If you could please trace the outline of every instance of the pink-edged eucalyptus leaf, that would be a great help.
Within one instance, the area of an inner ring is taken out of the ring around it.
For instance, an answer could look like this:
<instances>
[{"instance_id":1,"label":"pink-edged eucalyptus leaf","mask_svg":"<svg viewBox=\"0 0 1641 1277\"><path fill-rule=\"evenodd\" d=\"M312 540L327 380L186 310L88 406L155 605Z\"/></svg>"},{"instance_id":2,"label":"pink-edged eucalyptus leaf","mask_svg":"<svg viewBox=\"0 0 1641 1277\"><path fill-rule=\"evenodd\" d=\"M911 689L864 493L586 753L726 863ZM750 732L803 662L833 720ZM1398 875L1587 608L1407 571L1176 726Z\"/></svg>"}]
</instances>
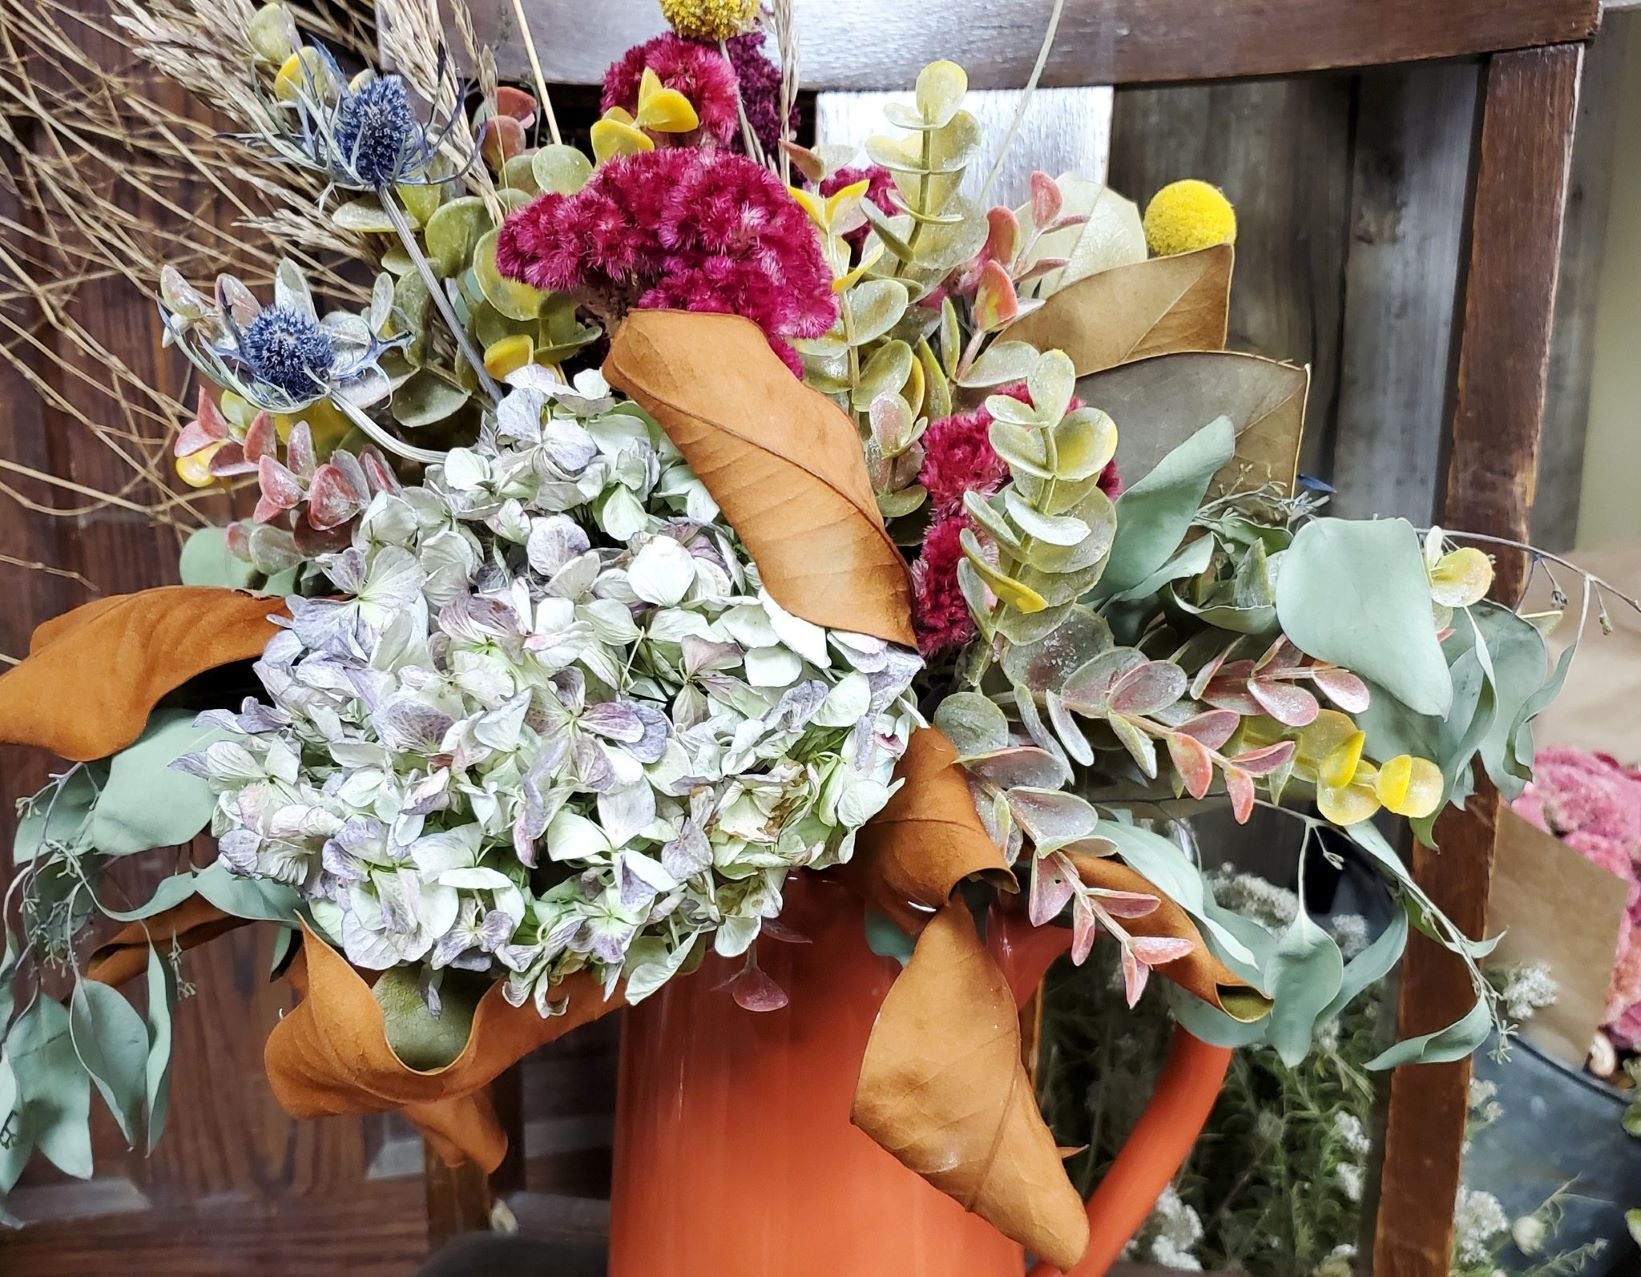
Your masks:
<instances>
[{"instance_id":1,"label":"pink-edged eucalyptus leaf","mask_svg":"<svg viewBox=\"0 0 1641 1277\"><path fill-rule=\"evenodd\" d=\"M1296 746L1295 741L1285 740L1237 755L1231 760L1239 768L1255 776L1263 776L1280 769L1292 759Z\"/></svg>"},{"instance_id":2,"label":"pink-edged eucalyptus leaf","mask_svg":"<svg viewBox=\"0 0 1641 1277\"><path fill-rule=\"evenodd\" d=\"M1045 693L1045 702L1050 720L1061 743L1073 760L1085 766L1093 762L1093 752L1086 737L1058 694L1051 691Z\"/></svg>"},{"instance_id":3,"label":"pink-edged eucalyptus leaf","mask_svg":"<svg viewBox=\"0 0 1641 1277\"><path fill-rule=\"evenodd\" d=\"M730 983L731 996L742 1009L752 1012L769 1012L784 1008L789 1003L788 995L768 974L754 964L749 963Z\"/></svg>"},{"instance_id":4,"label":"pink-edged eucalyptus leaf","mask_svg":"<svg viewBox=\"0 0 1641 1277\"><path fill-rule=\"evenodd\" d=\"M1014 321L1020 313L1020 304L1014 284L1006 269L996 260L988 260L982 268L971 313L972 322L977 330L984 332L995 331Z\"/></svg>"},{"instance_id":5,"label":"pink-edged eucalyptus leaf","mask_svg":"<svg viewBox=\"0 0 1641 1277\"><path fill-rule=\"evenodd\" d=\"M525 127L521 121L509 115L496 115L485 121L481 153L487 164L494 170L499 171L507 161L522 153L527 143Z\"/></svg>"},{"instance_id":6,"label":"pink-edged eucalyptus leaf","mask_svg":"<svg viewBox=\"0 0 1641 1277\"><path fill-rule=\"evenodd\" d=\"M963 759L964 766L973 776L1006 789L1021 787L1049 790L1056 789L1070 779L1069 770L1059 758L1036 746L1012 746L990 753Z\"/></svg>"},{"instance_id":7,"label":"pink-edged eucalyptus leaf","mask_svg":"<svg viewBox=\"0 0 1641 1277\"><path fill-rule=\"evenodd\" d=\"M1168 936L1132 937L1129 944L1137 959L1148 966L1157 966L1189 956L1195 947L1190 939Z\"/></svg>"},{"instance_id":8,"label":"pink-edged eucalyptus leaf","mask_svg":"<svg viewBox=\"0 0 1641 1277\"><path fill-rule=\"evenodd\" d=\"M1228 648L1222 651L1201 668L1193 678L1188 692L1193 699L1202 700L1206 689L1224 664L1231 649Z\"/></svg>"},{"instance_id":9,"label":"pink-edged eucalyptus leaf","mask_svg":"<svg viewBox=\"0 0 1641 1277\"><path fill-rule=\"evenodd\" d=\"M1053 224L1060 213L1063 205L1063 196L1057 182L1047 173L1035 170L1030 177L1030 207L1034 225L1039 228L1046 228Z\"/></svg>"},{"instance_id":10,"label":"pink-edged eucalyptus leaf","mask_svg":"<svg viewBox=\"0 0 1641 1277\"><path fill-rule=\"evenodd\" d=\"M229 437L228 425L218 406L202 389L198 394L195 418L182 429L173 445L174 455L181 457L201 450L213 443L219 442Z\"/></svg>"},{"instance_id":11,"label":"pink-edged eucalyptus leaf","mask_svg":"<svg viewBox=\"0 0 1641 1277\"><path fill-rule=\"evenodd\" d=\"M1135 1006L1143 992L1149 977L1150 968L1139 961L1129 945L1125 944L1122 948L1121 959L1127 1005L1131 1008Z\"/></svg>"},{"instance_id":12,"label":"pink-edged eucalyptus leaf","mask_svg":"<svg viewBox=\"0 0 1641 1277\"><path fill-rule=\"evenodd\" d=\"M1098 934L1097 920L1093 910L1086 898L1078 896L1073 911L1073 942L1070 955L1074 965L1081 966L1087 959Z\"/></svg>"},{"instance_id":13,"label":"pink-edged eucalyptus leaf","mask_svg":"<svg viewBox=\"0 0 1641 1277\"><path fill-rule=\"evenodd\" d=\"M307 521L313 528L322 531L338 528L353 518L363 507L367 494L355 488L349 476L338 465L328 462L317 468L310 482Z\"/></svg>"},{"instance_id":14,"label":"pink-edged eucalyptus leaf","mask_svg":"<svg viewBox=\"0 0 1641 1277\"><path fill-rule=\"evenodd\" d=\"M1129 672L1148 663L1143 653L1131 648L1118 648L1101 653L1074 670L1066 680L1060 694L1066 707L1086 716L1098 716L1107 713L1114 686Z\"/></svg>"},{"instance_id":15,"label":"pink-edged eucalyptus leaf","mask_svg":"<svg viewBox=\"0 0 1641 1277\"><path fill-rule=\"evenodd\" d=\"M1222 764L1222 774L1230 801L1234 818L1238 824L1246 823L1251 815L1255 800L1255 788L1253 780L1249 773L1238 767Z\"/></svg>"},{"instance_id":16,"label":"pink-edged eucalyptus leaf","mask_svg":"<svg viewBox=\"0 0 1641 1277\"><path fill-rule=\"evenodd\" d=\"M495 103L498 114L512 117L528 128L535 120L538 106L536 98L529 92L512 86L502 85L496 89Z\"/></svg>"},{"instance_id":17,"label":"pink-edged eucalyptus leaf","mask_svg":"<svg viewBox=\"0 0 1641 1277\"><path fill-rule=\"evenodd\" d=\"M1178 725L1176 730L1195 739L1211 750L1218 750L1229 740L1239 726L1241 719L1233 710L1212 709L1193 716Z\"/></svg>"},{"instance_id":18,"label":"pink-edged eucalyptus leaf","mask_svg":"<svg viewBox=\"0 0 1641 1277\"><path fill-rule=\"evenodd\" d=\"M1021 230L1018 219L1011 209L995 206L987 212L988 236L982 251L988 260L998 262L1006 266L1013 262L1020 246Z\"/></svg>"},{"instance_id":19,"label":"pink-edged eucalyptus leaf","mask_svg":"<svg viewBox=\"0 0 1641 1277\"><path fill-rule=\"evenodd\" d=\"M1213 759L1209 749L1198 740L1181 732L1171 732L1165 739L1172 764L1192 798L1201 800L1207 793L1213 781Z\"/></svg>"},{"instance_id":20,"label":"pink-edged eucalyptus leaf","mask_svg":"<svg viewBox=\"0 0 1641 1277\"><path fill-rule=\"evenodd\" d=\"M1354 714L1364 712L1370 707L1371 695L1365 682L1355 674L1337 667L1325 666L1315 668L1312 672L1313 681L1322 693L1343 711Z\"/></svg>"},{"instance_id":21,"label":"pink-edged eucalyptus leaf","mask_svg":"<svg viewBox=\"0 0 1641 1277\"><path fill-rule=\"evenodd\" d=\"M1061 843L1088 835L1098 822L1098 814L1086 800L1061 790L1022 787L1007 790L1006 798L1014 818L1038 846L1052 842Z\"/></svg>"},{"instance_id":22,"label":"pink-edged eucalyptus leaf","mask_svg":"<svg viewBox=\"0 0 1641 1277\"><path fill-rule=\"evenodd\" d=\"M1115 735L1148 779L1156 779L1158 771L1154 742L1148 737L1130 720L1120 715L1112 714L1106 720Z\"/></svg>"},{"instance_id":23,"label":"pink-edged eucalyptus leaf","mask_svg":"<svg viewBox=\"0 0 1641 1277\"><path fill-rule=\"evenodd\" d=\"M1112 687L1110 705L1113 711L1130 717L1151 715L1175 703L1185 693L1188 681L1183 669L1168 661L1150 661L1122 675Z\"/></svg>"},{"instance_id":24,"label":"pink-edged eucalyptus leaf","mask_svg":"<svg viewBox=\"0 0 1641 1277\"><path fill-rule=\"evenodd\" d=\"M272 415L264 410L257 412L247 430L243 446L246 459L254 464L264 455L276 454L277 449L277 433Z\"/></svg>"},{"instance_id":25,"label":"pink-edged eucalyptus leaf","mask_svg":"<svg viewBox=\"0 0 1641 1277\"><path fill-rule=\"evenodd\" d=\"M1028 918L1034 926L1042 926L1056 919L1074 894L1074 874L1062 856L1050 855L1036 860L1033 866L1028 895Z\"/></svg>"},{"instance_id":26,"label":"pink-edged eucalyptus leaf","mask_svg":"<svg viewBox=\"0 0 1641 1277\"><path fill-rule=\"evenodd\" d=\"M1304 727L1315 721L1321 709L1318 701L1308 690L1291 683L1255 677L1247 685L1248 693L1264 712L1286 726Z\"/></svg>"},{"instance_id":27,"label":"pink-edged eucalyptus leaf","mask_svg":"<svg viewBox=\"0 0 1641 1277\"><path fill-rule=\"evenodd\" d=\"M373 447L365 447L359 454L360 463L365 473L368 487L372 493L396 493L401 491L402 486L384 457Z\"/></svg>"},{"instance_id":28,"label":"pink-edged eucalyptus leaf","mask_svg":"<svg viewBox=\"0 0 1641 1277\"><path fill-rule=\"evenodd\" d=\"M1097 899L1100 908L1113 917L1129 919L1149 916L1160 907L1160 897L1147 893L1090 887L1089 894Z\"/></svg>"},{"instance_id":29,"label":"pink-edged eucalyptus leaf","mask_svg":"<svg viewBox=\"0 0 1641 1277\"><path fill-rule=\"evenodd\" d=\"M233 477L257 472L257 463L247 460L242 445L232 442L228 442L221 445L211 456L208 468L212 476L220 478Z\"/></svg>"},{"instance_id":30,"label":"pink-edged eucalyptus leaf","mask_svg":"<svg viewBox=\"0 0 1641 1277\"><path fill-rule=\"evenodd\" d=\"M264 456L258 464L259 486L262 500L258 511L265 505L276 513L293 508L303 499L303 488L297 477L279 461L269 456ZM266 523L272 515L264 516L259 513L257 519Z\"/></svg>"},{"instance_id":31,"label":"pink-edged eucalyptus leaf","mask_svg":"<svg viewBox=\"0 0 1641 1277\"><path fill-rule=\"evenodd\" d=\"M1254 663L1254 671L1289 669L1299 666L1303 660L1303 654L1284 636L1279 636Z\"/></svg>"},{"instance_id":32,"label":"pink-edged eucalyptus leaf","mask_svg":"<svg viewBox=\"0 0 1641 1277\"><path fill-rule=\"evenodd\" d=\"M292 428L286 442L286 463L294 474L304 477L310 477L318 464L311 429L306 421L302 420L297 422Z\"/></svg>"},{"instance_id":33,"label":"pink-edged eucalyptus leaf","mask_svg":"<svg viewBox=\"0 0 1641 1277\"><path fill-rule=\"evenodd\" d=\"M357 455L350 451L338 449L329 457L329 464L335 466L343 479L350 495L362 504L368 500L370 493L368 480L363 467Z\"/></svg>"}]
</instances>

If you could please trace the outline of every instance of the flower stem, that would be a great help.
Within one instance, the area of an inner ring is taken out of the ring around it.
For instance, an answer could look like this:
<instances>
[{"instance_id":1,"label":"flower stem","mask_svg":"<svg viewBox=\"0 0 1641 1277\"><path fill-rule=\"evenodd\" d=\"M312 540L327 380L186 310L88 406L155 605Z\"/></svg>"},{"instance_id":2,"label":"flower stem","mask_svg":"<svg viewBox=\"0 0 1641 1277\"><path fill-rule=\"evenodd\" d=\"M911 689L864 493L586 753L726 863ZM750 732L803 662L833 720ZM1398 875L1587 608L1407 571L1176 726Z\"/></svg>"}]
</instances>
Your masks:
<instances>
[{"instance_id":1,"label":"flower stem","mask_svg":"<svg viewBox=\"0 0 1641 1277\"><path fill-rule=\"evenodd\" d=\"M442 463L446 453L416 447L399 440L386 431L360 408L340 396L333 396L330 401L356 427L376 444L401 458L424 464Z\"/></svg>"},{"instance_id":2,"label":"flower stem","mask_svg":"<svg viewBox=\"0 0 1641 1277\"><path fill-rule=\"evenodd\" d=\"M470 336L455 314L442 282L436 277L394 192L385 186L378 190L379 200L426 287L434 304L452 335L461 354L473 370L481 386L494 403L502 398L501 389L485 368L482 357L473 344Z\"/></svg>"}]
</instances>

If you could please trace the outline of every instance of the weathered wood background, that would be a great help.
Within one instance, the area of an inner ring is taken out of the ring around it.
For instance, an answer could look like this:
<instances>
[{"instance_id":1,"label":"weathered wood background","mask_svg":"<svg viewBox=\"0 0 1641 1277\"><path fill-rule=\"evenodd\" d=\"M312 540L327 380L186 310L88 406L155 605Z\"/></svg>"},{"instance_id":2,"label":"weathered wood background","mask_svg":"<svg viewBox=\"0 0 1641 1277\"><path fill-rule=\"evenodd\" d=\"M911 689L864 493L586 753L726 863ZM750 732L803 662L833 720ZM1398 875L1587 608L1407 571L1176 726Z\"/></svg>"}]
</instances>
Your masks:
<instances>
[{"instance_id":1,"label":"weathered wood background","mask_svg":"<svg viewBox=\"0 0 1641 1277\"><path fill-rule=\"evenodd\" d=\"M1223 186L1238 208L1240 226L1231 331L1233 346L1312 364L1314 385L1304 469L1335 483L1344 514L1398 514L1426 522L1434 511L1476 115L1477 64L1461 61L1282 80L1116 90L1111 108L1110 184L1142 202L1162 183L1189 175ZM283 1273L290 1270L407 1274L426 1249L420 1148L402 1127L380 1119L293 1124L278 1111L260 1078L261 1043L285 999L263 981L265 946L243 934L189 960L200 993L179 1012L177 1099L167 1140L151 1160L123 1152L110 1126L99 1135L100 1178L86 1186L32 1174L15 1207L40 1223L0 1238L0 1269L42 1277L75 1274ZM1582 108L1535 531L1545 546L1564 548L1574 535L1594 304L1612 139L1608 109L1627 31L1615 18L1596 42ZM527 1154L505 1201L529 1234L595 1245L604 1232L614 1078L614 1031L605 1025L529 1062L522 1081ZM0 501L0 654L21 655L33 624L89 597L172 581L177 538L115 510L55 521ZM93 484L113 477L107 461L26 381L0 366L0 456ZM97 319L119 357L174 388L185 374L180 361L161 351L151 305L118 280L86 287L74 304ZM42 315L13 310L0 342L40 344L36 368L50 393L72 401L82 389L44 353L67 358ZM0 750L0 785L8 796L31 790L45 761ZM0 180L0 235L30 233L16 195ZM1097 158L1105 149L1079 141L1064 153ZM78 573L83 581L25 567L34 562Z\"/></svg>"}]
</instances>

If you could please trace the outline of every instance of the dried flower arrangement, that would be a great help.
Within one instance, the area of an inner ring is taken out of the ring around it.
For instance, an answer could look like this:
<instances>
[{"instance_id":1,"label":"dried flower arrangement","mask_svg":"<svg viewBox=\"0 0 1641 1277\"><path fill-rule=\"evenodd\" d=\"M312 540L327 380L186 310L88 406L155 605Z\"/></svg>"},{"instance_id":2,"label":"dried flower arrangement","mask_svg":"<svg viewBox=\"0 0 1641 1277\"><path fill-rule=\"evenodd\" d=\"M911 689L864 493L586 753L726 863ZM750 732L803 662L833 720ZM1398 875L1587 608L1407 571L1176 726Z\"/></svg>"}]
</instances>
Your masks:
<instances>
[{"instance_id":1,"label":"dried flower arrangement","mask_svg":"<svg viewBox=\"0 0 1641 1277\"><path fill-rule=\"evenodd\" d=\"M790 6L776 5L773 65L754 4L663 3L675 29L612 66L589 155L563 143L545 91L496 85L483 51L473 113L423 7L384 5L383 43L397 71L351 75L278 4L234 11L237 60L189 55L215 7L164 3L123 13L139 51L235 118L243 148L316 192L301 213L369 282L342 288L289 255L247 283L225 273L207 290L170 265L158 277L164 332L200 375L198 401L172 443L178 476L199 488L256 478L252 517L195 534L182 556L185 586L108 599L42 625L27 659L0 680L0 739L48 747L74 763L24 806L0 977L0 1107L18 1136L0 1156L0 1191L35 1150L72 1175L91 1172L86 1116L93 1087L132 1141L160 1133L179 955L242 920L277 922L305 998L272 1032L266 1060L276 1095L298 1115L404 1108L445 1154L495 1164L504 1144L484 1087L527 1050L620 1005L638 1003L708 960L736 963L726 994L752 1013L786 1005L757 948L791 941L782 896L800 870L847 881L908 963L865 1052L854 1120L911 1168L1061 1269L1104 1271L1041 1115L1022 1110L1018 1026L969 901L1068 929L1077 962L1106 934L1130 1005L1156 972L1210 1088L1234 1046L1268 1042L1286 1062L1393 964L1416 926L1470 965L1477 1003L1453 1026L1385 1049L1372 1067L1464 1056L1500 1019L1468 938L1425 897L1370 817L1393 812L1427 838L1437 811L1465 801L1480 770L1510 793L1526 778L1532 719L1557 684L1534 621L1487 599L1491 562L1438 529L1325 518L1325 492L1295 475L1306 371L1223 349L1236 218L1222 195L1195 182L1161 191L1146 211L1076 175L1035 174L1020 206L982 207L963 192L979 134L960 67L934 62L863 150L796 144ZM1321 825L1340 830L1382 878L1399 906L1387 931L1352 957L1302 910L1278 927L1226 904L1171 831L1202 804L1287 811L1306 828L1300 879ZM208 827L219 853L125 910L100 890L118 859L184 843ZM146 1020L114 987L146 971ZM932 1048L918 1008L956 1006ZM87 956L87 927L106 917L125 928ZM1139 1219L1115 1211L1099 1223L1120 1245ZM41 982L61 968L72 982L62 1003ZM118 674L88 685L73 676L90 663Z\"/></svg>"}]
</instances>

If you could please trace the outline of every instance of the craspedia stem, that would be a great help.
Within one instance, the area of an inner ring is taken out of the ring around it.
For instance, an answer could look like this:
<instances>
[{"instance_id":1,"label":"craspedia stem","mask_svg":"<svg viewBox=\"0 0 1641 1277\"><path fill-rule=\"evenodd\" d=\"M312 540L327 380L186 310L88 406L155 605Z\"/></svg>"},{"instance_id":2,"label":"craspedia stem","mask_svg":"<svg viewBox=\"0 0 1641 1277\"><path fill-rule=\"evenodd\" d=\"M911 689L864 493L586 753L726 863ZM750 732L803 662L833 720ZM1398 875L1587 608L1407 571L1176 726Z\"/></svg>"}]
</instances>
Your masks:
<instances>
[{"instance_id":1,"label":"craspedia stem","mask_svg":"<svg viewBox=\"0 0 1641 1277\"><path fill-rule=\"evenodd\" d=\"M421 248L405 213L392 189L384 186L378 190L378 197L395 230L429 292L432 300L455 341L459 351L473 370L480 384L493 403L499 403L502 397L500 387L485 368L482 357L455 313L442 283L434 273Z\"/></svg>"}]
</instances>

